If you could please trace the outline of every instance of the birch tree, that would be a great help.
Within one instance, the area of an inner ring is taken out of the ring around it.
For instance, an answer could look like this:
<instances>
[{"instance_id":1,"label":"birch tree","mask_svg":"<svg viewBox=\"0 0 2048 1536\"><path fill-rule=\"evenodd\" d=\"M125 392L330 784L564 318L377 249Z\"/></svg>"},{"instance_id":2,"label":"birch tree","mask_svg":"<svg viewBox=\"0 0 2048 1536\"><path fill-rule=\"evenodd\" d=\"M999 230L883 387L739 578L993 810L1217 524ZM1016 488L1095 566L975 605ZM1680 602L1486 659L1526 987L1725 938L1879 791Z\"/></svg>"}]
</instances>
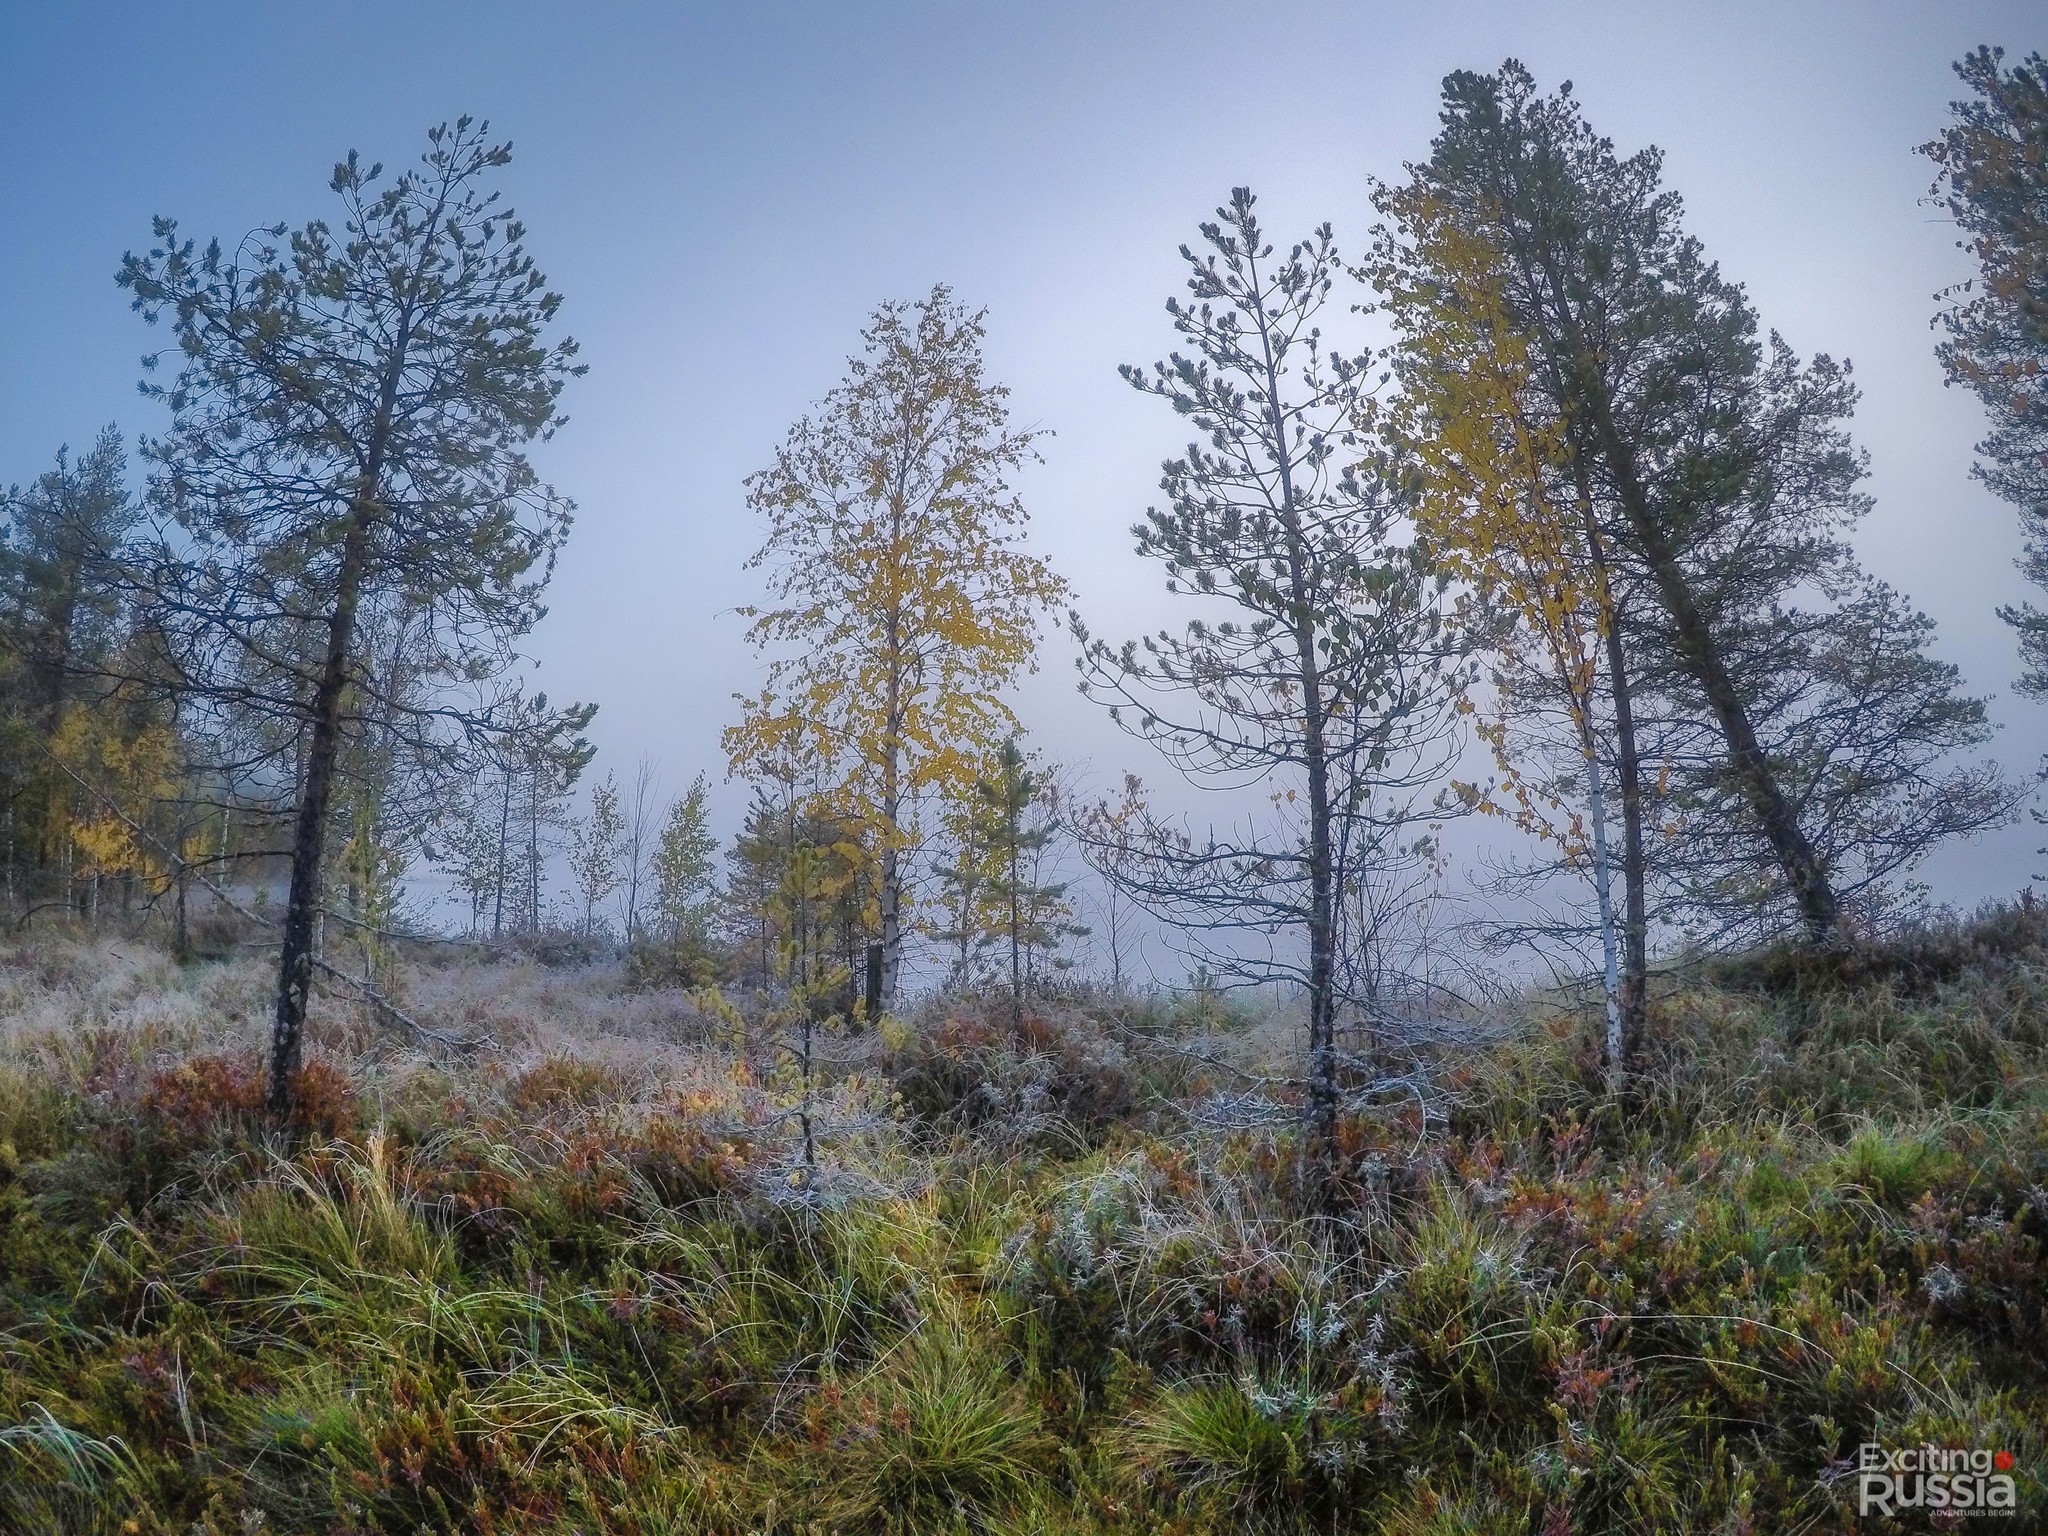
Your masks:
<instances>
[{"instance_id":1,"label":"birch tree","mask_svg":"<svg viewBox=\"0 0 2048 1536\"><path fill-rule=\"evenodd\" d=\"M572 825L569 858L571 873L583 902L582 934L587 940L597 936L600 906L623 886L626 880L627 824L615 776L609 774L592 787L589 811Z\"/></svg>"},{"instance_id":2,"label":"birch tree","mask_svg":"<svg viewBox=\"0 0 2048 1536\"><path fill-rule=\"evenodd\" d=\"M1100 919L1099 935L1109 963L1109 988L1112 997L1121 1000L1127 992L1134 937L1128 876L1122 866L1149 814L1143 782L1136 774L1124 771L1116 800L1103 796L1080 809L1074 826L1080 851L1097 878L1096 908Z\"/></svg>"},{"instance_id":3,"label":"birch tree","mask_svg":"<svg viewBox=\"0 0 2048 1536\"><path fill-rule=\"evenodd\" d=\"M632 789L625 803L626 825L623 854L625 862L626 882L623 913L627 946L639 943L642 930L643 889L652 873L650 866L658 852L661 834L660 815L659 770L653 760L643 755L636 767Z\"/></svg>"},{"instance_id":4,"label":"birch tree","mask_svg":"<svg viewBox=\"0 0 2048 1536\"><path fill-rule=\"evenodd\" d=\"M941 285L917 303L888 303L875 311L843 381L789 433L770 467L748 478L748 503L767 523L767 538L749 565L766 571L775 606L745 609L751 641L771 658L765 688L740 700L744 717L723 736L735 772L750 777L766 764L792 758L832 765L819 811L853 829L876 863L884 1009L897 997L909 913L909 862L919 846L920 810L941 794L965 795L984 753L1017 727L1001 691L1033 663L1039 614L1064 599L1067 587L1045 562L1021 548L1027 516L1010 480L1034 456L1038 433L1011 427L1005 388L987 378L982 356L985 313L967 310Z\"/></svg>"},{"instance_id":5,"label":"birch tree","mask_svg":"<svg viewBox=\"0 0 2048 1536\"><path fill-rule=\"evenodd\" d=\"M661 827L651 862L654 905L660 939L675 954L704 949L708 943L718 841L709 826L709 784L700 773L683 796L672 802Z\"/></svg>"},{"instance_id":6,"label":"birch tree","mask_svg":"<svg viewBox=\"0 0 2048 1536\"><path fill-rule=\"evenodd\" d=\"M1397 265L1379 271L1396 331L1403 392L1395 414L1397 433L1417 472L1416 518L1450 571L1489 599L1508 622L1493 633L1493 716L1478 727L1506 781L1500 794L1465 789L1478 809L1506 817L1527 833L1555 845L1568 865L1585 873L1595 893L1604 1004L1601 1056L1612 1089L1622 1087L1644 976L1638 893L1626 942L1619 916L1604 771L1607 737L1598 711L1627 703L1626 690L1602 694L1604 652L1618 639L1618 619L1599 529L1588 508L1568 504L1570 455L1562 423L1546 415L1533 383L1528 345L1507 317L1499 255L1420 199L1404 206L1408 233L1433 273L1456 293L1456 303L1435 303L1427 286L1411 284ZM1529 709L1531 697L1557 697L1583 792L1583 813L1575 811L1511 747L1512 714ZM1624 948L1630 950L1624 1001Z\"/></svg>"}]
</instances>

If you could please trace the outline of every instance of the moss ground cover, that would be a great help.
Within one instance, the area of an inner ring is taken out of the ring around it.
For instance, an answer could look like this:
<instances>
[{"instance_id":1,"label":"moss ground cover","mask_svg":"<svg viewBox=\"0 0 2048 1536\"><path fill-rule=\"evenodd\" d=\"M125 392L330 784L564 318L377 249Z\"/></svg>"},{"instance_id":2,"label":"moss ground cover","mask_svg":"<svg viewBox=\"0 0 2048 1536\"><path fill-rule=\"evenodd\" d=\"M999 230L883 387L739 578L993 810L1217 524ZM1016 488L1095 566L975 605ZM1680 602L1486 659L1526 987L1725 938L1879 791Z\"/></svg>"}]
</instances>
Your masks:
<instances>
[{"instance_id":1,"label":"moss ground cover","mask_svg":"<svg viewBox=\"0 0 2048 1536\"><path fill-rule=\"evenodd\" d=\"M846 1134L828 1141L829 1178L795 1179L775 1106L790 1090L729 1009L599 1050L604 1008L587 998L535 1007L583 1022L490 1062L409 1061L341 1015L324 1020L289 1147L262 1131L254 1040L234 968L18 949L0 960L10 1023L0 1055L0 1529L23 1532L202 1533L1142 1532L1737 1532L1926 1529L1854 1520L1858 1444L1967 1443L2013 1453L2023 1527L2048 1518L2048 924L2005 910L1828 964L1783 955L1669 973L1655 1009L1654 1068L1628 1104L1603 1097L1570 1012L1442 1057L1432 1114L1397 1108L1350 1126L1341 1200L1309 1199L1287 1132L1202 1129L1206 1075L1175 1047L1199 1021L1160 1005L1060 1004L1016 1029L962 998L880 1038L825 1093ZM485 967L422 987L535 991Z\"/></svg>"}]
</instances>

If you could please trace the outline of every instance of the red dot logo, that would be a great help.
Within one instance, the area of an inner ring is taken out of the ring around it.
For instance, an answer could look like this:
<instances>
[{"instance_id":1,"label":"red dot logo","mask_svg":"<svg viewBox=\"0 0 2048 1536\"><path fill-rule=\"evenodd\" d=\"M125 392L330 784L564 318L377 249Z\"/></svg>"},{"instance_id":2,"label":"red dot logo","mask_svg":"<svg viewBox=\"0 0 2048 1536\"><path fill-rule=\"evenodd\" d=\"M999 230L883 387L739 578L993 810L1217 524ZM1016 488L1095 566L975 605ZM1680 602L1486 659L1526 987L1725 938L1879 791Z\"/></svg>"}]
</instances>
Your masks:
<instances>
[{"instance_id":1,"label":"red dot logo","mask_svg":"<svg viewBox=\"0 0 2048 1536\"><path fill-rule=\"evenodd\" d=\"M1993 1460L1995 1468L2001 1472L2010 1471L2015 1463L2015 1456L2009 1451L2002 1450L1995 1453Z\"/></svg>"}]
</instances>

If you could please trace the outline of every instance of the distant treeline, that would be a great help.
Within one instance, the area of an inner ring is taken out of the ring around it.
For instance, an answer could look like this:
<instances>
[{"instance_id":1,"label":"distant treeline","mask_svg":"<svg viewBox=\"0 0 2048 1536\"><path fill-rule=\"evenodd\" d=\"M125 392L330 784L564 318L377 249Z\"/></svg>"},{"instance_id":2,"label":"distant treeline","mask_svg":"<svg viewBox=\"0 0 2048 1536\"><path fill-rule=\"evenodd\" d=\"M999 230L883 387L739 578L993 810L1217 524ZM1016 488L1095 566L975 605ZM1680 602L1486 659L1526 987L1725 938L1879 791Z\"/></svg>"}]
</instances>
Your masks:
<instances>
[{"instance_id":1,"label":"distant treeline","mask_svg":"<svg viewBox=\"0 0 2048 1536\"><path fill-rule=\"evenodd\" d=\"M1448 981L1437 940L1447 818L1492 815L1525 833L1485 878L1513 919L1474 932L1582 958L1606 996L1602 1057L1619 1085L1643 1027L1651 956L1677 941L1846 943L1913 907L1912 870L1937 843L2009 822L2024 791L1974 755L1990 727L1909 599L1861 569L1848 538L1868 505L1847 364L1792 353L1690 234L1654 148L1623 156L1588 124L1568 86L1548 95L1516 63L1445 80L1440 134L1402 181L1373 184L1377 223L1354 264L1326 226L1276 247L1240 188L1187 248L1188 296L1166 305L1177 351L1124 377L1191 427L1133 536L1198 615L1179 631L1107 641L1069 612L1082 689L1193 782L1268 790L1268 814L1214 831L1157 814L1132 774L1116 799L1079 804L1067 774L1026 750L1007 698L1071 591L1026 541L1017 477L1041 452L983 365L986 317L945 289L874 311L847 374L746 482L767 596L746 614L767 670L722 743L753 801L721 861L702 780L669 802L646 766L626 790L607 773L574 812L594 709L527 692L519 662L573 509L529 464L580 365L517 219L490 188L510 154L470 119L434 131L420 166L391 178L352 154L333 172L334 216L202 247L163 218L118 281L167 342L144 378L168 425L139 442L139 490L114 429L8 498L0 574L0 819L8 922L165 906L182 936L188 903L282 880L272 1108L282 1113L316 976L375 990L407 868L427 861L452 878L475 934L605 937L670 979L748 984L820 1015L896 1008L914 945L956 984L1002 987L1015 1007L1061 972L1082 927L1060 865L1067 846L1099 874L1096 946L1120 988L1130 912L1162 919L1213 981L1294 983L1308 1000L1315 1120L1331 1131L1351 1081ZM1971 93L1926 151L1979 276L1941 299L1942 363L1993 415L1976 472L2027 519L2029 575L2048 580L2044 67L1983 49L1957 67ZM2048 617L2015 611L2031 694L2048 691ZM1395 337L1381 356L1338 340L1354 307L1376 307ZM1491 769L1460 779L1475 739Z\"/></svg>"}]
</instances>

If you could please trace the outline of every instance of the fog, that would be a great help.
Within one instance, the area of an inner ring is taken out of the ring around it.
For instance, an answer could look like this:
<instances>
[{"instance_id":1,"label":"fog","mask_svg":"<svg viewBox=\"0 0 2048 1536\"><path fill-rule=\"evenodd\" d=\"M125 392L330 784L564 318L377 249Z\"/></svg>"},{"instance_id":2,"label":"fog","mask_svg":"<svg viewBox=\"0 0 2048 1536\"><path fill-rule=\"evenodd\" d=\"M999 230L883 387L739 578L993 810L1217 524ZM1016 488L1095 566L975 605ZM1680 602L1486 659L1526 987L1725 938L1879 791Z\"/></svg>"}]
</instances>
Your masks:
<instances>
[{"instance_id":1,"label":"fog","mask_svg":"<svg viewBox=\"0 0 2048 1536\"><path fill-rule=\"evenodd\" d=\"M1972 691L1994 695L1997 759L2024 775L2048 747L2048 706L2010 698L2018 656L1996 606L2023 600L2016 516L1968 478L1982 416L1972 396L1944 388L1929 327L1936 290L1969 275L1950 229L1924 201L1931 170L1913 147L1936 133L1957 88L1948 64L1975 44L2039 45L2039 11L2019 4L1885 5L1176 5L397 6L11 7L0 26L0 193L16 218L0 266L15 318L0 366L0 479L25 481L112 419L131 434L159 430L162 410L136 395L139 354L163 341L128 311L112 272L163 212L200 237L326 214L328 167L351 146L394 165L416 156L428 125L464 111L486 117L516 148L506 185L591 371L568 394L569 424L538 460L581 511L530 649L550 696L598 700L599 771L657 757L669 788L725 771L717 736L761 671L732 609L757 593L742 563L758 541L740 483L841 371L869 308L943 283L988 312L990 370L1012 388L1016 419L1053 433L1023 484L1035 546L1067 577L1097 632L1120 637L1186 617L1129 544L1182 424L1115 374L1171 349L1162 302L1181 285L1177 248L1236 184L1252 185L1276 240L1329 220L1354 254L1370 228L1369 184L1427 153L1442 74L1521 58L1546 89L1570 78L1590 120L1626 151L1657 143L1697 235L1795 349L1854 359L1876 508L1856 541L1866 564L1925 607ZM1105 784L1126 767L1161 782L1165 767L1074 694L1071 641L1049 624L1042 665L1014 700L1041 752ZM2028 881L2041 834L2027 823L1939 854L1923 870L1938 898L1965 906ZM736 824L745 790L729 784L717 796L721 831Z\"/></svg>"}]
</instances>

